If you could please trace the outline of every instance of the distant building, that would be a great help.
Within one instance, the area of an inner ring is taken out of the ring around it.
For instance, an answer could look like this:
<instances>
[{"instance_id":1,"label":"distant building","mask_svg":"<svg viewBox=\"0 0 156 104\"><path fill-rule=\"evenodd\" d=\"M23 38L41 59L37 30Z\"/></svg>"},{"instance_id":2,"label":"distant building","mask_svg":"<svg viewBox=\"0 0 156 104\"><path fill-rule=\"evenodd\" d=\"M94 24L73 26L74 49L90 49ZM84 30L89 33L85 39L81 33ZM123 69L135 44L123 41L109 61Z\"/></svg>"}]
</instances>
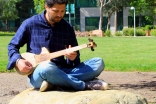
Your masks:
<instances>
[{"instance_id":1,"label":"distant building","mask_svg":"<svg viewBox=\"0 0 156 104\"><path fill-rule=\"evenodd\" d=\"M70 12L70 15L68 14L65 15L65 19L69 21L70 18L70 20L76 31L77 30L84 31L88 31L96 29L98 29L99 25L100 13L99 7L97 7L96 2L96 0L76 0L73 2L74 3L67 6L67 11ZM133 27L134 26L134 22L133 17L129 14L130 7L128 7L117 13L117 29L118 31L122 31L123 28ZM136 27L143 26L147 25L145 24L151 24L147 22L144 16L141 17L141 24L139 24L139 16L136 16ZM103 19L103 25L102 30L105 31L107 26L107 16L104 16ZM114 32L114 13L111 18L110 30L113 32ZM71 17L68 17L69 16Z\"/></svg>"},{"instance_id":2,"label":"distant building","mask_svg":"<svg viewBox=\"0 0 156 104\"><path fill-rule=\"evenodd\" d=\"M66 9L67 11L64 18L65 19L70 22L73 26L75 30L83 31L87 31L94 30L99 28L99 24L100 14L99 7L97 7L96 2L96 0L73 0L73 3L69 4L68 4ZM134 24L133 18L130 14L129 12L130 8L128 7L117 13L117 29L118 31L122 31L123 28L132 27L133 27L133 22ZM20 18L13 21L9 21L9 26L11 29L16 31L16 30L25 19L33 15L35 15L35 11L32 6L33 6L32 1L31 5L26 5L28 6L27 11L18 11L21 13L27 13L27 16L20 17ZM145 16L141 17L141 24L139 24L139 18L140 17L136 16L136 27L141 26L145 26L145 24L150 24L145 20ZM104 16L103 19L103 23L102 30L105 31L107 26L107 16ZM114 32L114 13L111 18L110 30L113 32ZM5 29L5 24L0 21L0 31ZM30 1L32 0L28 0Z\"/></svg>"}]
</instances>

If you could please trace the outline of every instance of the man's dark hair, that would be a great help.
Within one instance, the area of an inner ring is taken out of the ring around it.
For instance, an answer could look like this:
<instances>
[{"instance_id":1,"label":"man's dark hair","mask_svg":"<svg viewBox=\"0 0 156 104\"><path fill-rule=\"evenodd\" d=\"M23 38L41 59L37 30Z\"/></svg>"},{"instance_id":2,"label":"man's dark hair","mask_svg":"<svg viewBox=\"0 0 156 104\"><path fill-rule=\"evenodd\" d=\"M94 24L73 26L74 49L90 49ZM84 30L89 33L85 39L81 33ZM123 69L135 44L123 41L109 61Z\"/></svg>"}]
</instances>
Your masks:
<instances>
[{"instance_id":1,"label":"man's dark hair","mask_svg":"<svg viewBox=\"0 0 156 104\"><path fill-rule=\"evenodd\" d=\"M45 4L50 8L55 4L66 4L67 6L68 0L45 0Z\"/></svg>"}]
</instances>

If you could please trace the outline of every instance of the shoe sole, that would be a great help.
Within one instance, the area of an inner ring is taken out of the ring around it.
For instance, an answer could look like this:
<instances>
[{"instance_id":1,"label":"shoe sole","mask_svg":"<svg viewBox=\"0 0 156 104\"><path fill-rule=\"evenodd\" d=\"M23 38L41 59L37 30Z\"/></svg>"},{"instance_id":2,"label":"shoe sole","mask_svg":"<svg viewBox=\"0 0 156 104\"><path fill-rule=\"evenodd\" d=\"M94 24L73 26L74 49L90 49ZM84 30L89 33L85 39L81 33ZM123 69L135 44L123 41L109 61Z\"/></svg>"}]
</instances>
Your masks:
<instances>
[{"instance_id":1,"label":"shoe sole","mask_svg":"<svg viewBox=\"0 0 156 104\"><path fill-rule=\"evenodd\" d=\"M39 90L41 92L43 92L47 90L48 88L48 84L50 84L46 81L43 81Z\"/></svg>"}]
</instances>

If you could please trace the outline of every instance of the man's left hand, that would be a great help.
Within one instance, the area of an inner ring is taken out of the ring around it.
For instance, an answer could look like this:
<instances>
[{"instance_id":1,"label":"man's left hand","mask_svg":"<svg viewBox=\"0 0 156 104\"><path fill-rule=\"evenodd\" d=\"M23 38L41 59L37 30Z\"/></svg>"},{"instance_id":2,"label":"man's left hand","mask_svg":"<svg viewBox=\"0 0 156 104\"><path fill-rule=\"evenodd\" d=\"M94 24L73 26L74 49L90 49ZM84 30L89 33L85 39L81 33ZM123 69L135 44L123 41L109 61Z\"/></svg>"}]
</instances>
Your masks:
<instances>
[{"instance_id":1,"label":"man's left hand","mask_svg":"<svg viewBox=\"0 0 156 104\"><path fill-rule=\"evenodd\" d=\"M72 61L75 60L76 56L77 56L77 52L73 51L75 52L67 52L65 55L68 59ZM71 48L71 46L70 44L68 48Z\"/></svg>"}]
</instances>

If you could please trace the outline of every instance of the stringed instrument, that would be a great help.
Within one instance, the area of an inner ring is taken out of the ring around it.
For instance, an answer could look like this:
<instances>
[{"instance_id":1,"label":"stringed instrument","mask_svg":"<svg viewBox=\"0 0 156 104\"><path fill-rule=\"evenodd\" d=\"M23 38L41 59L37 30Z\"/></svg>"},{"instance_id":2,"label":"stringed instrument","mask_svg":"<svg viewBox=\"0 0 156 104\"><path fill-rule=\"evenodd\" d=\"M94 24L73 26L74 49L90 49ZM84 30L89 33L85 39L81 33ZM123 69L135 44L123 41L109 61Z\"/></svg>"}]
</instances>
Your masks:
<instances>
[{"instance_id":1,"label":"stringed instrument","mask_svg":"<svg viewBox=\"0 0 156 104\"><path fill-rule=\"evenodd\" d=\"M23 53L21 54L22 58L28 61L33 65L33 69L26 73L27 72L21 72L16 66L15 68L17 72L21 75L28 75L32 73L33 73L34 70L37 65L42 62L50 60L54 58L56 58L60 56L63 56L64 54L80 50L86 48L91 48L92 51L94 51L94 47L97 47L97 45L94 41L93 43L93 40L89 38L89 40L88 38L89 42L88 44L84 44L70 48L66 49L51 53L49 53L48 49L47 49L44 47L43 46L40 54L35 54L28 52Z\"/></svg>"}]
</instances>

